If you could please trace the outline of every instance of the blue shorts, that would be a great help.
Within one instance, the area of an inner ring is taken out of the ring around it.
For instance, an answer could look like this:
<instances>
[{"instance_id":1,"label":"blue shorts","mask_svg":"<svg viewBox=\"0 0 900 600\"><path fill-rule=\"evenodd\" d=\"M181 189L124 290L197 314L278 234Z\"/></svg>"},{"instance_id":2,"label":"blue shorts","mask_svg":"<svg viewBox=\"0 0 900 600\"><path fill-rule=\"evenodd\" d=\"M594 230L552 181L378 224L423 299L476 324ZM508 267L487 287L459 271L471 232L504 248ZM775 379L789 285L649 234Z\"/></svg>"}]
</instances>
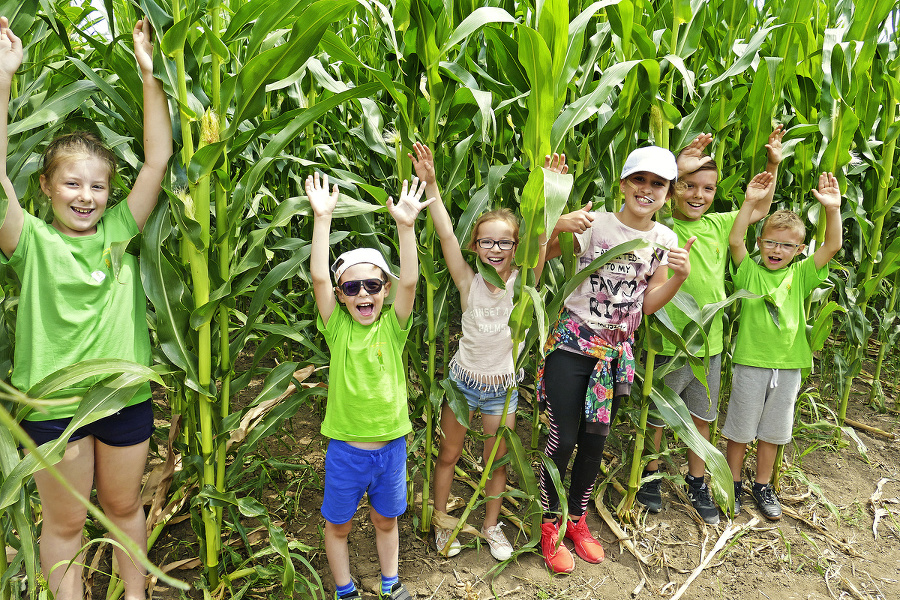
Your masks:
<instances>
[{"instance_id":1,"label":"blue shorts","mask_svg":"<svg viewBox=\"0 0 900 600\"><path fill-rule=\"evenodd\" d=\"M140 403L126 407L114 414L79 428L75 430L69 439L70 442L90 436L109 446L120 447L134 446L149 439L154 431L152 405L150 399ZM23 420L20 424L38 446L42 444L59 438L71 421L71 417L38 421Z\"/></svg>"},{"instance_id":2,"label":"blue shorts","mask_svg":"<svg viewBox=\"0 0 900 600\"><path fill-rule=\"evenodd\" d=\"M370 506L381 516L391 519L400 515L407 509L406 470L406 437L401 437L376 450L361 449L339 440L330 440L326 453L324 495L321 513L327 521L339 525L346 523L351 520L357 509L364 493L368 493Z\"/></svg>"},{"instance_id":3,"label":"blue shorts","mask_svg":"<svg viewBox=\"0 0 900 600\"><path fill-rule=\"evenodd\" d=\"M458 378L451 371L450 378L465 398L471 412L478 410L484 415L490 415L501 416L506 402L507 389L501 387L479 384L470 385ZM511 414L516 411L518 398L518 390L514 386L507 413Z\"/></svg>"}]
</instances>

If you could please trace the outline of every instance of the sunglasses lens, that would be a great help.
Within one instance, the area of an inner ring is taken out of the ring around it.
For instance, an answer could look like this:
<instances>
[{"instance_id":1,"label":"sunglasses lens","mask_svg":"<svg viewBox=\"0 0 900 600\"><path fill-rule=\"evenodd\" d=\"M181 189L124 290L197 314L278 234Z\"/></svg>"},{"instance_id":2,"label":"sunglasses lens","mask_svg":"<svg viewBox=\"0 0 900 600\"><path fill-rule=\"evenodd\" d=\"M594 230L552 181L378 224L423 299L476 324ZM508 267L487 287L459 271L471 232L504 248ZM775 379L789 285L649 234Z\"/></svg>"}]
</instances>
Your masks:
<instances>
[{"instance_id":1,"label":"sunglasses lens","mask_svg":"<svg viewBox=\"0 0 900 600\"><path fill-rule=\"evenodd\" d=\"M350 296L355 296L359 294L361 287L362 282L353 280L355 281L347 281L340 285L345 295Z\"/></svg>"},{"instance_id":2,"label":"sunglasses lens","mask_svg":"<svg viewBox=\"0 0 900 600\"><path fill-rule=\"evenodd\" d=\"M368 279L363 282L363 284L368 294L375 294L381 291L383 284L382 280L376 279Z\"/></svg>"}]
</instances>

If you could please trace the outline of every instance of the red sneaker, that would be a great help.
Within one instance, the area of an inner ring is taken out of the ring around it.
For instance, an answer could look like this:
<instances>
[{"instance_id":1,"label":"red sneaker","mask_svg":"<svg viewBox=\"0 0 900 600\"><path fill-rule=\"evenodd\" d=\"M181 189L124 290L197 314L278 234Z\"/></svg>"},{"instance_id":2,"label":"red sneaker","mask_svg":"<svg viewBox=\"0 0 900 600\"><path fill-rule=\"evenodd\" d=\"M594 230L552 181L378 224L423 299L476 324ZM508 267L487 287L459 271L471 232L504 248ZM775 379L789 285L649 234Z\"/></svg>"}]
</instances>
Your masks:
<instances>
[{"instance_id":1,"label":"red sneaker","mask_svg":"<svg viewBox=\"0 0 900 600\"><path fill-rule=\"evenodd\" d=\"M572 572L574 568L574 560L569 550L562 544L556 547L559 536L558 526L556 522L548 522L541 525L541 548L543 557L548 568L553 572L559 574L563 574Z\"/></svg>"},{"instance_id":2,"label":"red sneaker","mask_svg":"<svg viewBox=\"0 0 900 600\"><path fill-rule=\"evenodd\" d=\"M586 523L586 514L581 516L577 523L570 520L566 528L565 537L573 541L576 554L584 561L595 564L603 561L605 557L604 549L600 543L592 536Z\"/></svg>"}]
</instances>

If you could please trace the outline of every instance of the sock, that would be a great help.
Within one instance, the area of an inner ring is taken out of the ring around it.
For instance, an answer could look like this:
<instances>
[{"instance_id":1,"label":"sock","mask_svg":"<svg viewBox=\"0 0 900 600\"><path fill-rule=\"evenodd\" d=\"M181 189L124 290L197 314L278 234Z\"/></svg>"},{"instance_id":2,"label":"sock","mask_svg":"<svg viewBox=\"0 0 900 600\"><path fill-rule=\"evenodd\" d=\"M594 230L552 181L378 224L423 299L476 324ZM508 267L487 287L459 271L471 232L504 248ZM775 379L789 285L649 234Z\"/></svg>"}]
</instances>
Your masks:
<instances>
[{"instance_id":1,"label":"sock","mask_svg":"<svg viewBox=\"0 0 900 600\"><path fill-rule=\"evenodd\" d=\"M685 476L685 480L688 485L697 488L701 488L705 480L705 476L703 477L695 477L689 474Z\"/></svg>"},{"instance_id":2,"label":"sock","mask_svg":"<svg viewBox=\"0 0 900 600\"><path fill-rule=\"evenodd\" d=\"M340 599L356 591L356 588L352 579L349 583L343 586L338 586L336 589L337 594Z\"/></svg>"},{"instance_id":3,"label":"sock","mask_svg":"<svg viewBox=\"0 0 900 600\"><path fill-rule=\"evenodd\" d=\"M735 493L736 495L742 492L742 482L740 481L733 481Z\"/></svg>"},{"instance_id":4,"label":"sock","mask_svg":"<svg viewBox=\"0 0 900 600\"><path fill-rule=\"evenodd\" d=\"M759 492L768 484L756 482L754 482L753 485L753 491L758 493Z\"/></svg>"},{"instance_id":5,"label":"sock","mask_svg":"<svg viewBox=\"0 0 900 600\"><path fill-rule=\"evenodd\" d=\"M383 574L381 576L381 590L382 594L389 594L394 584L398 583L399 579L399 575L395 575L391 577L388 577Z\"/></svg>"},{"instance_id":6,"label":"sock","mask_svg":"<svg viewBox=\"0 0 900 600\"><path fill-rule=\"evenodd\" d=\"M659 469L650 471L651 470L644 469L642 474L642 478L645 477L653 475L659 473Z\"/></svg>"}]
</instances>

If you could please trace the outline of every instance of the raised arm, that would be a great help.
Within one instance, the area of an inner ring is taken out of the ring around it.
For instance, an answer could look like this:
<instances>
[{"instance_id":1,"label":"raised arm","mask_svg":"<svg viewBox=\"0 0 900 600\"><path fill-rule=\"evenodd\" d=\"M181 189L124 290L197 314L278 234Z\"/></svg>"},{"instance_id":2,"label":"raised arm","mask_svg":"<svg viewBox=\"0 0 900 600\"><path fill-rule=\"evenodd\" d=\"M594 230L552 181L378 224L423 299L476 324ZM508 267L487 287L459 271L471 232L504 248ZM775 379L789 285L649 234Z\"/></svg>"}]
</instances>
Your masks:
<instances>
[{"instance_id":1,"label":"raised arm","mask_svg":"<svg viewBox=\"0 0 900 600\"><path fill-rule=\"evenodd\" d=\"M129 208L140 230L142 230L150 214L157 203L168 161L173 152L171 121L166 98L161 81L153 76L153 52L151 28L148 17L136 22L133 32L134 51L143 81L143 105L144 115L143 124L144 162L127 200Z\"/></svg>"},{"instance_id":2,"label":"raised arm","mask_svg":"<svg viewBox=\"0 0 900 600\"><path fill-rule=\"evenodd\" d=\"M746 247L745 238L748 227L753 222L752 217L760 205L769 205L771 201L766 199L773 184L772 174L764 171L755 176L748 184L744 202L729 234L729 243L731 255L735 265L740 265L748 253Z\"/></svg>"},{"instance_id":3,"label":"raised arm","mask_svg":"<svg viewBox=\"0 0 900 600\"><path fill-rule=\"evenodd\" d=\"M815 265L817 269L827 265L840 249L842 244L841 198L839 184L833 173L825 172L820 175L818 189L811 192L820 203L826 214L825 238L814 254Z\"/></svg>"},{"instance_id":4,"label":"raised arm","mask_svg":"<svg viewBox=\"0 0 900 600\"><path fill-rule=\"evenodd\" d=\"M417 141L414 145L415 156L408 153L419 180L424 183L424 196L429 199L434 198L428 209L431 215L435 230L439 238L445 262L464 303L468 297L468 293L475 274L474 270L466 262L455 234L450 216L443 202L437 186L433 155L430 149Z\"/></svg>"},{"instance_id":5,"label":"raised arm","mask_svg":"<svg viewBox=\"0 0 900 600\"><path fill-rule=\"evenodd\" d=\"M7 17L0 17L0 114L0 164L0 182L8 200L6 213L0 226L0 249L9 258L17 247L23 226L24 214L7 173L8 135L8 119L10 94L12 79L23 59L23 49L21 41L9 28Z\"/></svg>"},{"instance_id":6,"label":"raised arm","mask_svg":"<svg viewBox=\"0 0 900 600\"><path fill-rule=\"evenodd\" d=\"M418 202L425 190L425 183L414 177L411 186L404 180L398 201L395 205L392 197L388 197L387 206L397 225L399 241L400 269L398 288L394 302L394 309L399 322L404 327L411 314L414 306L416 284L419 276L419 269L414 226L416 218L421 210L430 204L434 203L434 197L422 202Z\"/></svg>"},{"instance_id":7,"label":"raised arm","mask_svg":"<svg viewBox=\"0 0 900 600\"><path fill-rule=\"evenodd\" d=\"M314 220L311 246L310 269L316 306L323 321L326 325L336 306L337 301L335 295L329 267L329 240L332 215L338 199L338 189L336 184L331 194L328 193L328 175L323 175L321 182L318 172L307 177L305 188L313 213Z\"/></svg>"},{"instance_id":8,"label":"raised arm","mask_svg":"<svg viewBox=\"0 0 900 600\"><path fill-rule=\"evenodd\" d=\"M653 314L668 303L675 295L690 273L690 262L689 255L691 246L696 240L696 236L691 236L683 248L677 247L669 249L667 258L668 268L671 272L671 276L667 276L666 269L658 268L651 278L644 295L642 308L643 314Z\"/></svg>"},{"instance_id":9,"label":"raised arm","mask_svg":"<svg viewBox=\"0 0 900 600\"><path fill-rule=\"evenodd\" d=\"M713 136L708 133L701 133L687 146L678 154L676 160L679 178L695 172L704 164L710 161L711 157L705 153L706 147L712 142Z\"/></svg>"},{"instance_id":10,"label":"raised arm","mask_svg":"<svg viewBox=\"0 0 900 600\"><path fill-rule=\"evenodd\" d=\"M767 161L766 170L772 177L772 184L769 188L765 198L756 206L751 214L751 223L755 223L766 217L769 213L774 196L775 190L775 183L777 176L779 166L782 160L782 138L784 134L783 126L779 124L774 129L768 138L768 142L765 146L767 153Z\"/></svg>"}]
</instances>

